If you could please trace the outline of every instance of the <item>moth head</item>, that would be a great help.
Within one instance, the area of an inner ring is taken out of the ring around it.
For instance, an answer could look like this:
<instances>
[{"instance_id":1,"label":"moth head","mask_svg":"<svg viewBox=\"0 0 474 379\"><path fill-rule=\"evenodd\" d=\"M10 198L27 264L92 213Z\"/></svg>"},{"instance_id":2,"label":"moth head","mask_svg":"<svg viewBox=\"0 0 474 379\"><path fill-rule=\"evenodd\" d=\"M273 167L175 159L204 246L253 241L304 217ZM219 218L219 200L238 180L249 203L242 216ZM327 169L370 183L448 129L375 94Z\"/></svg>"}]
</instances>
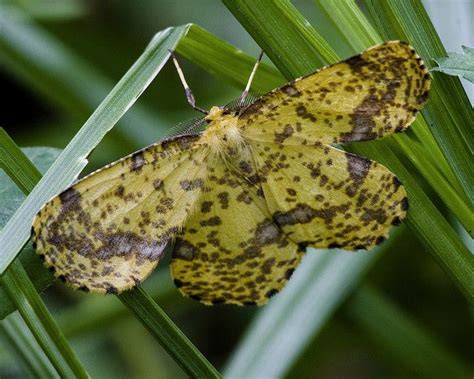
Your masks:
<instances>
[{"instance_id":1,"label":"moth head","mask_svg":"<svg viewBox=\"0 0 474 379\"><path fill-rule=\"evenodd\" d=\"M214 121L222 117L224 110L222 107L217 106L213 106L209 111L208 115L206 115L205 120L209 123L212 121Z\"/></svg>"}]
</instances>

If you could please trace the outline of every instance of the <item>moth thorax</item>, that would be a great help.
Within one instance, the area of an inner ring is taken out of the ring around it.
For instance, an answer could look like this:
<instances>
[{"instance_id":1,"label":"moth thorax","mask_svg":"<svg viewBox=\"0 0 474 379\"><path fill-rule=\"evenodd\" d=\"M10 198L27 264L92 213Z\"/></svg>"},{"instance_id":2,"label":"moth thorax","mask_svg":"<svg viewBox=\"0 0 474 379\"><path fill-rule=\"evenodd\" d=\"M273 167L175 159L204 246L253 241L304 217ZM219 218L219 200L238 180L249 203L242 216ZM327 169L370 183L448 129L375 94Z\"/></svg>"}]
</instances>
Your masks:
<instances>
[{"instance_id":1,"label":"moth thorax","mask_svg":"<svg viewBox=\"0 0 474 379\"><path fill-rule=\"evenodd\" d=\"M208 145L210 149L219 154L232 155L240 151L243 143L243 139L239 128L237 125L237 117L233 114L224 114L224 109L217 107L212 107L206 119L208 126L204 132L201 140Z\"/></svg>"}]
</instances>

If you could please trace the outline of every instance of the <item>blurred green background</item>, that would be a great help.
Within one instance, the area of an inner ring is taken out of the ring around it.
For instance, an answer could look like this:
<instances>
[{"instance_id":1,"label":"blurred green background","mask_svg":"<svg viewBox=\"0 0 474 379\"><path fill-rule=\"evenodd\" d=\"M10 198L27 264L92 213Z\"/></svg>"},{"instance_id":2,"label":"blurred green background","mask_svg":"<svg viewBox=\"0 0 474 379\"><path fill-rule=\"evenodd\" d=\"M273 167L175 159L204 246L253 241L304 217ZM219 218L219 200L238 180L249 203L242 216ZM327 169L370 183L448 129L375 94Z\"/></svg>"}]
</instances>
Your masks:
<instances>
[{"instance_id":1,"label":"blurred green background","mask_svg":"<svg viewBox=\"0 0 474 379\"><path fill-rule=\"evenodd\" d=\"M107 93L141 53L155 32L170 26L194 22L253 56L258 56L259 48L223 4L213 0L108 1L53 0L39 1L0 1L0 11L8 10L9 17L28 18L50 39L91 68L97 77L97 83L83 83L84 90L90 91L91 104L75 102L73 97L63 97L42 78L30 78L0 50L0 81L3 94L0 115L0 123L19 146L50 146L63 148ZM129 315L117 299L74 292L60 284L56 284L44 293L47 303L92 376L103 378L178 378L186 376L137 321ZM433 259L407 230L402 230L403 238L378 261L362 282L367 294L376 288L416 324L421 325L439 342L463 361L472 361L472 342L470 310L463 297ZM287 376L297 378L368 378L413 376L414 372L399 363L397 356L380 344L377 337L370 333L357 316L354 300L350 298L344 303L307 348ZM207 307L189 299L184 299L172 285L165 261L149 281L149 285L158 302L185 333L217 368L223 368L257 309L228 306ZM154 122L144 131L138 130L134 137L124 133L125 124L115 128L94 151L85 172L89 172L156 140L166 130L196 114L187 104L175 69L170 62L130 112L143 112ZM242 89L232 87L227 83L217 80L201 69L181 59L183 69L199 105L205 108L226 103L239 95ZM344 42L333 37L332 26L312 1L294 1L297 7L312 24L318 24L328 41L342 51L350 51ZM8 346L8 341L0 336L0 377L5 378L19 378L25 375ZM91 322L82 324L80 315ZM99 309L103 317L94 318ZM73 81L75 72L69 73Z\"/></svg>"}]
</instances>

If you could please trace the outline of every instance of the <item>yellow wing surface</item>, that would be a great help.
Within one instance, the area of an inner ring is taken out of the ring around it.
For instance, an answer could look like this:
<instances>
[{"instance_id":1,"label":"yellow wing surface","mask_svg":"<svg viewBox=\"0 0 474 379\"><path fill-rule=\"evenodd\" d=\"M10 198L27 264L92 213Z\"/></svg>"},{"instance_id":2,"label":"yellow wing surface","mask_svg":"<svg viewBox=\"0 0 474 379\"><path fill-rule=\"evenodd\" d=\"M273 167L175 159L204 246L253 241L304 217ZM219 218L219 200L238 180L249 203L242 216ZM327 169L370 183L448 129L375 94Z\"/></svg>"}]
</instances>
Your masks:
<instances>
[{"instance_id":1,"label":"yellow wing surface","mask_svg":"<svg viewBox=\"0 0 474 379\"><path fill-rule=\"evenodd\" d=\"M208 168L209 176L204 190L195 211L187 221L186 226L176 240L171 267L175 283L182 293L207 304L226 303L241 304L263 304L273 295L281 290L302 258L303 254L296 244L292 243L272 220L261 191L233 169L228 167L222 159L217 157Z\"/></svg>"},{"instance_id":2,"label":"yellow wing surface","mask_svg":"<svg viewBox=\"0 0 474 379\"><path fill-rule=\"evenodd\" d=\"M192 145L198 137L182 136L154 145L116 162L84 178L46 204L37 215L33 224L34 240L38 254L43 255L46 265L54 269L55 275L73 287L100 293L114 293L134 286L148 276L157 264L166 245L182 226L201 190L205 180L205 151L192 149Z\"/></svg>"},{"instance_id":3,"label":"yellow wing surface","mask_svg":"<svg viewBox=\"0 0 474 379\"><path fill-rule=\"evenodd\" d=\"M421 109L427 98L430 82L428 72L420 58L410 46L397 40L373 47L358 55L320 70L289 83L261 97L254 103L242 111L239 117L239 125L243 128L245 137L252 140L278 144L310 144L317 143L328 144L368 140L404 130L414 120L416 112Z\"/></svg>"}]
</instances>

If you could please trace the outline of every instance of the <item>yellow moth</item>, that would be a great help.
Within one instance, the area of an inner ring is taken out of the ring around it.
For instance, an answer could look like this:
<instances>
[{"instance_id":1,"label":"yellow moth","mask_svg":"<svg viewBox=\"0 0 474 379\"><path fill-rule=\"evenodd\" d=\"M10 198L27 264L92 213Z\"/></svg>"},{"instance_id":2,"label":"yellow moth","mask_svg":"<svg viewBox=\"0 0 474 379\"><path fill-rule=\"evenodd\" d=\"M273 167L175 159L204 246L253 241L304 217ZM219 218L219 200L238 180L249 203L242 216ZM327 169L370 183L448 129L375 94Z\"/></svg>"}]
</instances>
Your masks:
<instances>
[{"instance_id":1,"label":"yellow moth","mask_svg":"<svg viewBox=\"0 0 474 379\"><path fill-rule=\"evenodd\" d=\"M182 293L205 303L262 304L282 289L301 260L307 247L353 250L372 248L388 237L389 230L405 217L408 204L405 190L395 175L379 163L339 150L334 144L375 139L406 130L426 101L430 83L427 70L413 48L402 42L394 41L375 46L358 55L291 82L262 96L248 106L241 102L235 108L212 107L204 118L206 129L200 133L180 135L152 145L107 166L82 179L43 206L32 224L37 251L58 277L75 288L100 293L117 293L141 283L155 268L168 244L173 244L171 271L175 283ZM188 100L194 105L192 94L186 86Z\"/></svg>"}]
</instances>

